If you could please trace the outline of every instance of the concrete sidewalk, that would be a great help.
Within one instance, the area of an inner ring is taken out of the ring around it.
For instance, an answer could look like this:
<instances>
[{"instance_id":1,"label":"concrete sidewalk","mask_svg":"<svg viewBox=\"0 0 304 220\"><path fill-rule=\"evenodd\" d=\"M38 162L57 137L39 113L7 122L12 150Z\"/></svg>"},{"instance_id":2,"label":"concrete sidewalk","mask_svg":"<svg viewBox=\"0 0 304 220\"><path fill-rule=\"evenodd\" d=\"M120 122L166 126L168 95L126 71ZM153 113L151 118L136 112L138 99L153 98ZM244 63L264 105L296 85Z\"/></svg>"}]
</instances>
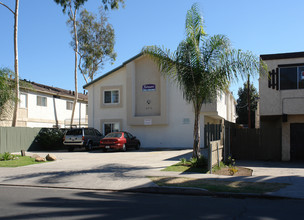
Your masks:
<instances>
[{"instance_id":1,"label":"concrete sidewalk","mask_svg":"<svg viewBox=\"0 0 304 220\"><path fill-rule=\"evenodd\" d=\"M111 152L103 153L97 150L90 152L52 152L57 156L57 161L46 163L14 168L8 168L0 167L0 185L20 185L29 186L52 187L105 190L143 191L152 192L197 193L208 194L205 190L184 189L178 188L172 189L159 187L152 182L147 176L159 176L182 177L217 180L236 181L263 182L270 182L289 183L290 185L279 191L267 194L267 196L273 196L304 199L304 164L278 163L252 162L240 161L236 162L238 166L244 166L253 169L253 176L249 177L236 177L207 174L195 174L172 172L164 172L160 170L175 163L177 163L181 157L190 158L193 150L170 150L150 151L146 150L121 152ZM48 153L34 152L25 152L29 156L36 153L44 157ZM256 196L264 196L266 195L253 195Z\"/></svg>"}]
</instances>

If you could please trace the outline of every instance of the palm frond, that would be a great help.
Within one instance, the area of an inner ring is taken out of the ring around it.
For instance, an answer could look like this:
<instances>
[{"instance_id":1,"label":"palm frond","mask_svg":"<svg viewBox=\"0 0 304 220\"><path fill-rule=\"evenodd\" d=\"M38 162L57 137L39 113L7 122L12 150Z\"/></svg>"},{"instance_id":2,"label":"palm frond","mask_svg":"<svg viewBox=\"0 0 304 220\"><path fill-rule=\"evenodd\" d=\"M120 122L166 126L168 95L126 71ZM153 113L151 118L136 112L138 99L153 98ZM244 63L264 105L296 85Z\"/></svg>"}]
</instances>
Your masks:
<instances>
[{"instance_id":1,"label":"palm frond","mask_svg":"<svg viewBox=\"0 0 304 220\"><path fill-rule=\"evenodd\" d=\"M166 49L156 46L147 46L142 49L142 53L148 55L151 59L155 61L159 68L159 71L164 74L167 75L171 75L171 76L175 74L175 70L176 65L175 60L175 53L171 53L170 50Z\"/></svg>"},{"instance_id":2,"label":"palm frond","mask_svg":"<svg viewBox=\"0 0 304 220\"><path fill-rule=\"evenodd\" d=\"M205 36L206 34L204 30L203 23L203 18L200 12L198 4L193 4L190 10L187 11L185 27L186 31L187 38L188 38L192 39L199 47L199 44L201 37Z\"/></svg>"}]
</instances>

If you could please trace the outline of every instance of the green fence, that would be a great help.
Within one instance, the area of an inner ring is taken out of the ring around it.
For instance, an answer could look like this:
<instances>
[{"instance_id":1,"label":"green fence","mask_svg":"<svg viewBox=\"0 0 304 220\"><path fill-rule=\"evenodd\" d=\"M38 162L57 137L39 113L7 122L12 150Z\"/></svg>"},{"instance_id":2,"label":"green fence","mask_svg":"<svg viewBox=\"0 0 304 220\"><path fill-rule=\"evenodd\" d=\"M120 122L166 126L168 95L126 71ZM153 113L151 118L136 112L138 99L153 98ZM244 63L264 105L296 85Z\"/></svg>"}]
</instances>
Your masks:
<instances>
[{"instance_id":1,"label":"green fence","mask_svg":"<svg viewBox=\"0 0 304 220\"><path fill-rule=\"evenodd\" d=\"M41 128L37 128L15 127L0 127L0 153L7 152L18 152L22 150L35 150L39 147L37 143L35 143L35 139L39 132L40 132Z\"/></svg>"}]
</instances>

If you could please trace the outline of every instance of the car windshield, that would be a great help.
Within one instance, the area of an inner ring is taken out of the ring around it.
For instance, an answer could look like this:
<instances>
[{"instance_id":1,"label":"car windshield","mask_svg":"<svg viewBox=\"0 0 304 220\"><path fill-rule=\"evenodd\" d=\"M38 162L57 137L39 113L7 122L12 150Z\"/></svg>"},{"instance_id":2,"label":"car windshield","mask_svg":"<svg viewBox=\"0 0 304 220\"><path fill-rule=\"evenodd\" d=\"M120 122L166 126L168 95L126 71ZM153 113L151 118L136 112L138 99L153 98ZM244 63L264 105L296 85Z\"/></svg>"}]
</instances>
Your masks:
<instances>
[{"instance_id":1,"label":"car windshield","mask_svg":"<svg viewBox=\"0 0 304 220\"><path fill-rule=\"evenodd\" d=\"M118 138L122 136L122 133L120 132L116 132L114 133L110 133L105 136L106 138L109 137L113 137Z\"/></svg>"},{"instance_id":2,"label":"car windshield","mask_svg":"<svg viewBox=\"0 0 304 220\"><path fill-rule=\"evenodd\" d=\"M71 129L73 130L68 130L66 134L67 135L82 135L82 129Z\"/></svg>"}]
</instances>

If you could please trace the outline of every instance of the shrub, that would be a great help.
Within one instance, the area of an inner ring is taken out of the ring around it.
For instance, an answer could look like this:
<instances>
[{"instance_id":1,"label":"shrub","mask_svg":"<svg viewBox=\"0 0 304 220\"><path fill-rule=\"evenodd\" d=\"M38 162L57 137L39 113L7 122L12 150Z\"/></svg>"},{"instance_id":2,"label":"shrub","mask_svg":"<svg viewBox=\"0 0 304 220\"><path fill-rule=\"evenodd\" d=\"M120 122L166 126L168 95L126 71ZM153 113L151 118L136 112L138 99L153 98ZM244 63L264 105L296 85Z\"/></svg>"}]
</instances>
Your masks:
<instances>
[{"instance_id":1,"label":"shrub","mask_svg":"<svg viewBox=\"0 0 304 220\"><path fill-rule=\"evenodd\" d=\"M39 144L40 148L44 150L51 150L60 149L64 147L62 141L63 143L63 137L65 133L66 130L64 129L50 128L43 128L36 137L35 142Z\"/></svg>"},{"instance_id":2,"label":"shrub","mask_svg":"<svg viewBox=\"0 0 304 220\"><path fill-rule=\"evenodd\" d=\"M230 174L231 175L233 176L237 171L238 173L238 169L235 167L231 167L228 169Z\"/></svg>"},{"instance_id":3,"label":"shrub","mask_svg":"<svg viewBox=\"0 0 304 220\"><path fill-rule=\"evenodd\" d=\"M226 165L230 167L234 167L235 165L235 159L233 159L231 155L229 155L227 161L226 160Z\"/></svg>"},{"instance_id":4,"label":"shrub","mask_svg":"<svg viewBox=\"0 0 304 220\"><path fill-rule=\"evenodd\" d=\"M206 168L208 165L208 161L205 157L201 156L199 159L195 158L191 158L190 161L191 162L193 167L202 168Z\"/></svg>"},{"instance_id":5,"label":"shrub","mask_svg":"<svg viewBox=\"0 0 304 220\"><path fill-rule=\"evenodd\" d=\"M8 152L3 153L5 154L0 154L0 161L4 161L13 160L19 158L15 155L13 155Z\"/></svg>"},{"instance_id":6,"label":"shrub","mask_svg":"<svg viewBox=\"0 0 304 220\"><path fill-rule=\"evenodd\" d=\"M182 158L180 159L181 165L187 165L187 159L186 158Z\"/></svg>"}]
</instances>

